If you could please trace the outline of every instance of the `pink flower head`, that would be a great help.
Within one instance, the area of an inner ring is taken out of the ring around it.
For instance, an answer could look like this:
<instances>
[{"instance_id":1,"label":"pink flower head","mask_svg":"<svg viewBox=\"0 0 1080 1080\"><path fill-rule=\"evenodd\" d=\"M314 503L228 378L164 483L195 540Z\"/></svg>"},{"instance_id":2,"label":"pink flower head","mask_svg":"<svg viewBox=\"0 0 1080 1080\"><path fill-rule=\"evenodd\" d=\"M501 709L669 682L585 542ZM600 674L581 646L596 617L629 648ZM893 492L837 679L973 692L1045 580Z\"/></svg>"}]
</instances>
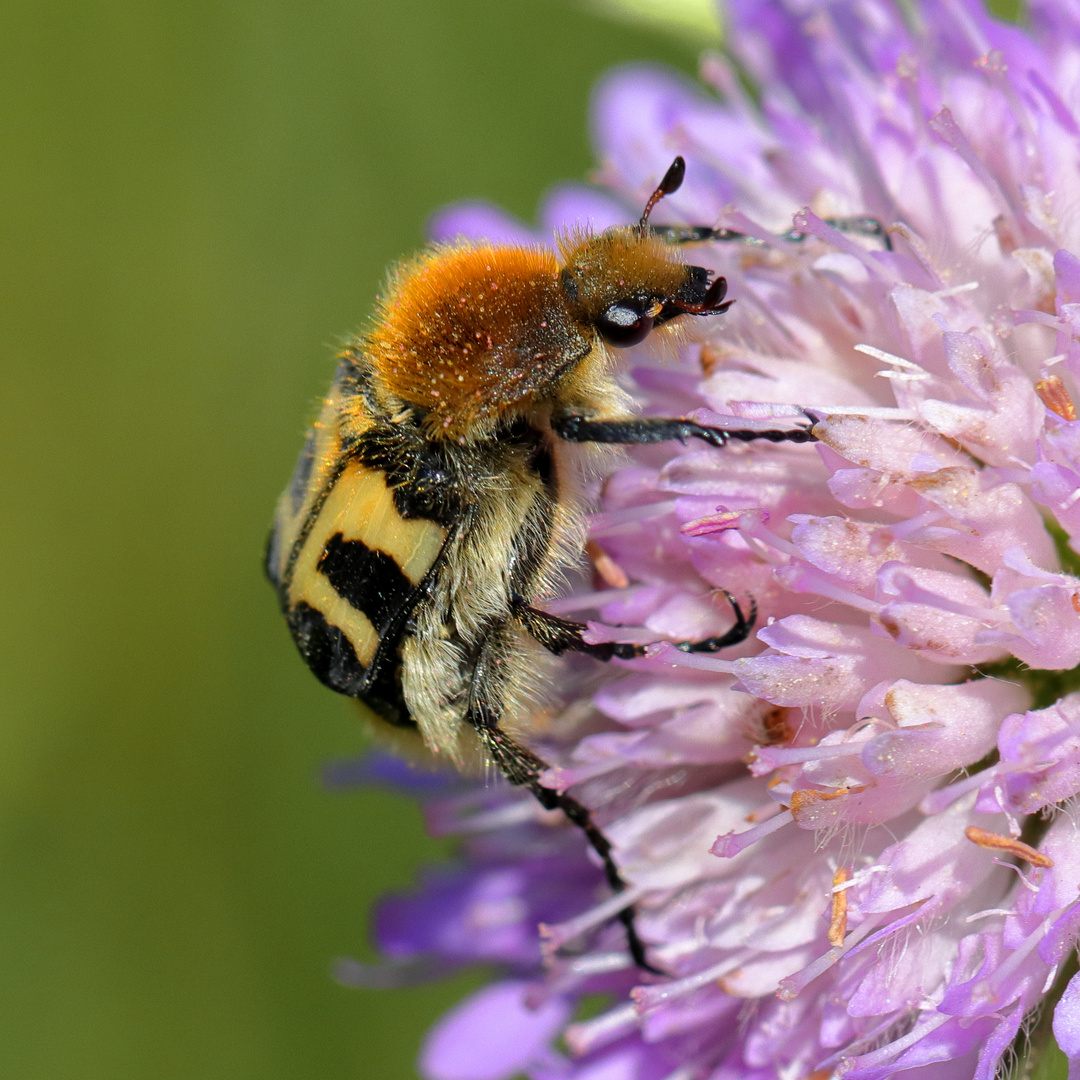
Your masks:
<instances>
[{"instance_id":1,"label":"pink flower head","mask_svg":"<svg viewBox=\"0 0 1080 1080\"><path fill-rule=\"evenodd\" d=\"M593 619L592 640L681 641L724 632L731 620L723 589L759 605L757 636L721 656L659 647L640 661L568 664L565 714L542 747L556 784L595 810L630 890L611 898L576 835L519 793L496 787L430 802L432 821L464 833L464 863L381 910L383 941L393 956L500 961L510 973L437 1026L422 1059L429 1080L503 1080L523 1070L533 1080L991 1079L1035 1023L1049 1024L1080 1076L1080 984L1066 966L1080 931L1080 835L1073 811L1080 778L1080 425L1073 406L1080 392L1080 3L1034 0L1028 30L994 23L974 0L922 4L906 20L889 0L731 0L728 41L762 96L752 101L726 60L704 60L705 90L659 68L614 71L597 90L593 123L606 194L562 189L542 215L547 227L631 220L676 153L688 160L686 185L657 209L654 221L729 228L750 239L697 245L693 258L726 275L736 306L672 364L635 349L628 373L645 412L764 423L811 413L818 445L656 446L633 453L605 481L591 535L615 583L548 602L552 611ZM467 232L518 240L528 231L489 208L458 207L436 222L437 235ZM613 916L629 896L658 977L633 968ZM609 1007L589 1019L568 1022L578 998L606 994Z\"/></svg>"}]
</instances>

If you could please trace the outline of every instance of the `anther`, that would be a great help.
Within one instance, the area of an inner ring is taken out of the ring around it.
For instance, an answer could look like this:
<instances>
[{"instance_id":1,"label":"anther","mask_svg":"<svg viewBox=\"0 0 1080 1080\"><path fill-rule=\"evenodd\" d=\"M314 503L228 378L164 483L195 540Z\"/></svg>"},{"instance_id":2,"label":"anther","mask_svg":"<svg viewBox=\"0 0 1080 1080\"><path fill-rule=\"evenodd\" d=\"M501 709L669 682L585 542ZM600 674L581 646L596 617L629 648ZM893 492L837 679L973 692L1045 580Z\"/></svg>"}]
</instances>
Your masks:
<instances>
[{"instance_id":1,"label":"anther","mask_svg":"<svg viewBox=\"0 0 1080 1080\"><path fill-rule=\"evenodd\" d=\"M830 923L828 931L828 940L830 945L836 947L842 946L847 932L847 890L837 888L849 880L850 874L846 867L840 865L834 873L831 903Z\"/></svg>"},{"instance_id":2,"label":"anther","mask_svg":"<svg viewBox=\"0 0 1080 1080\"><path fill-rule=\"evenodd\" d=\"M1033 847L1017 839L990 832L974 826L970 826L965 829L966 838L978 846L986 849L1005 852L1038 867L1049 868L1054 865L1053 860Z\"/></svg>"},{"instance_id":3,"label":"anther","mask_svg":"<svg viewBox=\"0 0 1080 1080\"><path fill-rule=\"evenodd\" d=\"M1051 411L1066 421L1075 421L1077 417L1075 406L1063 381L1059 376L1052 375L1035 383L1036 392L1043 404Z\"/></svg>"}]
</instances>

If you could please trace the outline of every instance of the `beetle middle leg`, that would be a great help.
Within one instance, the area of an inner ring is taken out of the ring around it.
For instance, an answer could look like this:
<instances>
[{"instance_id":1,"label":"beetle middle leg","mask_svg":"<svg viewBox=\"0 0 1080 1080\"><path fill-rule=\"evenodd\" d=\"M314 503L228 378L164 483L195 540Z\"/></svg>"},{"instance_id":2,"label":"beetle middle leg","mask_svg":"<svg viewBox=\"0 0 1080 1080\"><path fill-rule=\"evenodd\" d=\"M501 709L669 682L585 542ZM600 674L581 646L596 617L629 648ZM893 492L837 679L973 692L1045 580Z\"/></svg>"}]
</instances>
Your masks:
<instances>
[{"instance_id":1,"label":"beetle middle leg","mask_svg":"<svg viewBox=\"0 0 1080 1080\"><path fill-rule=\"evenodd\" d=\"M471 683L467 720L475 729L490 758L510 783L527 788L545 809L560 810L572 824L581 829L590 845L600 858L608 884L614 893L624 892L627 886L614 860L611 843L594 821L588 808L567 794L541 784L539 778L549 766L542 758L507 735L500 727L501 710L498 705L504 688L498 661L505 651L504 636L510 629L504 624L490 633L481 646ZM637 967L658 975L666 974L648 962L644 944L637 932L633 905L628 905L616 915L624 927L629 953Z\"/></svg>"},{"instance_id":2,"label":"beetle middle leg","mask_svg":"<svg viewBox=\"0 0 1080 1080\"><path fill-rule=\"evenodd\" d=\"M567 620L522 603L516 614L531 636L556 656L568 651L582 652L604 662L613 658L628 659L644 656L649 646L616 642L590 643L584 640L587 624ZM711 653L740 643L749 637L757 617L756 601L751 600L749 612L744 612L736 599L724 589L724 594L732 608L735 618L735 624L723 634L696 641L673 642L675 648L688 653Z\"/></svg>"}]
</instances>

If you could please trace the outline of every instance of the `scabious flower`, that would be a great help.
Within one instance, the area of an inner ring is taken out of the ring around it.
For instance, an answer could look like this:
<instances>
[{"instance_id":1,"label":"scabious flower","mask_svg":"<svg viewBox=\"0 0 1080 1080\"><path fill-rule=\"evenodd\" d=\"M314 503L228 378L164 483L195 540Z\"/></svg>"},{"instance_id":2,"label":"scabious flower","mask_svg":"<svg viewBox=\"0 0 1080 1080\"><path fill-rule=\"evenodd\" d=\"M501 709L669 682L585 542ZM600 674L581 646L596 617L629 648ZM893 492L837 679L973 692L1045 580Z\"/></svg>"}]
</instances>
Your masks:
<instances>
[{"instance_id":1,"label":"scabious flower","mask_svg":"<svg viewBox=\"0 0 1080 1080\"><path fill-rule=\"evenodd\" d=\"M548 602L551 611L592 619L593 640L684 641L724 631L731 617L723 589L759 605L757 636L724 655L686 654L664 645L633 663L570 663L563 704L537 745L554 766L546 779L595 809L630 891L613 899L576 833L507 786L443 790L426 802L433 826L463 835L463 862L432 874L417 894L383 902L377 928L384 951L401 963L496 961L507 975L457 1008L431 1034L420 1067L436 1080L756 1080L988 1079L1053 1035L1080 1077L1080 980L1070 959L1080 930L1080 670L1080 424L1073 409L1080 383L1080 3L1034 0L1026 30L993 22L975 0L942 0L904 9L885 0L732 0L727 35L735 59L705 58L702 89L655 67L617 70L599 86L593 115L604 193L568 187L553 194L542 215L546 227L630 221L676 152L690 163L684 188L661 205L656 220L731 228L745 239L697 246L692 257L726 275L737 304L672 364L635 349L627 377L646 412L741 424L817 416L818 445L668 446L636 450L603 482L591 538L608 583ZM527 240L525 228L483 207L457 207L440 217L435 232ZM632 968L614 914L629 897L658 976ZM584 1018L582 999L604 1006Z\"/></svg>"}]
</instances>

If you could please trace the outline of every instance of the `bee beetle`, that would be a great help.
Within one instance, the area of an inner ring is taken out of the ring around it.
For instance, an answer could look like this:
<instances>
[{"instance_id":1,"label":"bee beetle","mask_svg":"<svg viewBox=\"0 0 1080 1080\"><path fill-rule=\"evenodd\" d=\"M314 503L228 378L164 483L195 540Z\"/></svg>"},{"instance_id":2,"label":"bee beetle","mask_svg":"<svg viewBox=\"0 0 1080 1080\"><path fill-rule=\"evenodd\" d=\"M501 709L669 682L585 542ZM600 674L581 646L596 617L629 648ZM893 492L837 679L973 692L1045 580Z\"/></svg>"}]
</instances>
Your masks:
<instances>
[{"instance_id":1,"label":"bee beetle","mask_svg":"<svg viewBox=\"0 0 1080 1080\"><path fill-rule=\"evenodd\" d=\"M539 782L547 764L524 744L544 679L543 655L578 651L602 660L641 656L643 645L586 642L584 627L533 606L584 549L585 516L576 478L602 455L596 444L638 444L698 438L717 448L737 440L812 441L811 430L725 430L682 419L640 418L613 378L614 350L630 346L686 317L726 312L726 280L678 258L676 231L649 227L650 210L682 183L686 163L677 156L635 224L563 237L559 256L541 248L463 244L431 248L394 272L369 331L344 350L334 382L276 514L266 564L294 641L310 668L327 687L366 703L378 725L400 743L410 740L468 773L490 764L582 829L603 863L611 888L625 888L607 840L579 801ZM746 639L755 618L729 596L735 623L727 633L705 641L677 643L689 651L714 651ZM629 906L621 913L633 962L651 971ZM714 231L690 228L683 239L702 240Z\"/></svg>"}]
</instances>

